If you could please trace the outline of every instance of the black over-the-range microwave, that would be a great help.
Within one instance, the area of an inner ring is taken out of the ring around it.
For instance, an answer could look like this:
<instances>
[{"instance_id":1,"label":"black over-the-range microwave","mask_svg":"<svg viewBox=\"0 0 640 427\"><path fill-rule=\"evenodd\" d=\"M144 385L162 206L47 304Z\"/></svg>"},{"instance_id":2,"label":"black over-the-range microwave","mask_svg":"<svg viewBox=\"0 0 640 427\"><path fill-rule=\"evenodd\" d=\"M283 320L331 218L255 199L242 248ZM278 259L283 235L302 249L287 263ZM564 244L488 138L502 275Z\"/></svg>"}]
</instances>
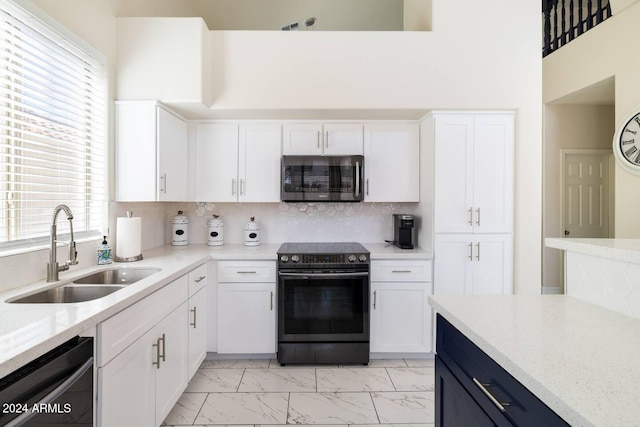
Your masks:
<instances>
[{"instance_id":1,"label":"black over-the-range microwave","mask_svg":"<svg viewBox=\"0 0 640 427\"><path fill-rule=\"evenodd\" d=\"M285 202L359 202L363 200L364 164L364 156L360 155L344 156L294 156L284 155L282 159L282 165L281 178L282 182L281 199Z\"/></svg>"}]
</instances>

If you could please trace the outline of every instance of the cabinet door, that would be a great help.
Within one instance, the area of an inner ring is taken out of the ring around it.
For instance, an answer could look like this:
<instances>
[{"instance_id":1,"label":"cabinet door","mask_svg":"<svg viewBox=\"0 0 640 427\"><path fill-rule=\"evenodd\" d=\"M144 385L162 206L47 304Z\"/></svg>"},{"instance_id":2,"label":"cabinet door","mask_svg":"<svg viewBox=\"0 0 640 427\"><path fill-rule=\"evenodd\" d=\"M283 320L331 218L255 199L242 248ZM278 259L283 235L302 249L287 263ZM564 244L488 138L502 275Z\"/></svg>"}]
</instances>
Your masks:
<instances>
[{"instance_id":1,"label":"cabinet door","mask_svg":"<svg viewBox=\"0 0 640 427\"><path fill-rule=\"evenodd\" d=\"M427 299L431 291L431 284L422 282L372 282L371 311L371 352L431 352L431 323L432 316Z\"/></svg>"},{"instance_id":2,"label":"cabinet door","mask_svg":"<svg viewBox=\"0 0 640 427\"><path fill-rule=\"evenodd\" d=\"M156 170L157 155L156 132L156 102L124 102L115 104L115 128L116 136L115 163L116 201L156 201L158 176Z\"/></svg>"},{"instance_id":3,"label":"cabinet door","mask_svg":"<svg viewBox=\"0 0 640 427\"><path fill-rule=\"evenodd\" d=\"M489 294L496 295L512 293L513 283L513 273L512 234L492 234L488 235L472 234L437 234L435 240L434 285L434 294L443 294L474 295Z\"/></svg>"},{"instance_id":4,"label":"cabinet door","mask_svg":"<svg viewBox=\"0 0 640 427\"><path fill-rule=\"evenodd\" d=\"M481 233L512 232L513 226L514 137L513 116L509 115L489 115L475 119L474 134L473 198L474 216L474 232Z\"/></svg>"},{"instance_id":5,"label":"cabinet door","mask_svg":"<svg viewBox=\"0 0 640 427\"><path fill-rule=\"evenodd\" d=\"M155 395L153 391L155 384L155 373L156 367L151 365L156 359L156 352L152 344L152 332L148 332L136 341L106 365L98 370L98 425L105 426L142 426L155 427Z\"/></svg>"},{"instance_id":6,"label":"cabinet door","mask_svg":"<svg viewBox=\"0 0 640 427\"><path fill-rule=\"evenodd\" d=\"M240 125L239 170L239 181L238 202L280 202L281 150L282 133L280 124Z\"/></svg>"},{"instance_id":7,"label":"cabinet door","mask_svg":"<svg viewBox=\"0 0 640 427\"><path fill-rule=\"evenodd\" d=\"M365 201L374 202L419 202L419 136L417 124L367 124L365 128L364 154L365 158Z\"/></svg>"},{"instance_id":8,"label":"cabinet door","mask_svg":"<svg viewBox=\"0 0 640 427\"><path fill-rule=\"evenodd\" d=\"M501 234L483 235L475 234L473 237L473 261L471 262L473 271L472 284L470 293L475 295L488 294L494 295L507 294L512 294L513 290L513 263L512 234Z\"/></svg>"},{"instance_id":9,"label":"cabinet door","mask_svg":"<svg viewBox=\"0 0 640 427\"><path fill-rule=\"evenodd\" d=\"M324 155L363 155L363 126L360 124L324 124Z\"/></svg>"},{"instance_id":10,"label":"cabinet door","mask_svg":"<svg viewBox=\"0 0 640 427\"><path fill-rule=\"evenodd\" d=\"M249 354L274 353L276 338L275 283L218 283L218 353L222 354L227 353Z\"/></svg>"},{"instance_id":11,"label":"cabinet door","mask_svg":"<svg viewBox=\"0 0 640 427\"><path fill-rule=\"evenodd\" d=\"M474 399L441 360L436 355L436 362L435 377L436 385L435 408L435 425L438 427L465 427L469 426L486 427L492 427L496 425L491 418Z\"/></svg>"},{"instance_id":12,"label":"cabinet door","mask_svg":"<svg viewBox=\"0 0 640 427\"><path fill-rule=\"evenodd\" d=\"M470 233L473 229L473 156L474 152L473 139L473 118L469 116L438 116L434 117L435 127L435 201L434 205L435 213L435 233L449 232Z\"/></svg>"},{"instance_id":13,"label":"cabinet door","mask_svg":"<svg viewBox=\"0 0 640 427\"><path fill-rule=\"evenodd\" d=\"M321 124L313 123L299 123L295 124L285 124L283 127L283 136L282 155L321 155L323 152L323 147L324 143Z\"/></svg>"},{"instance_id":14,"label":"cabinet door","mask_svg":"<svg viewBox=\"0 0 640 427\"><path fill-rule=\"evenodd\" d=\"M187 122L158 106L157 111L158 178L158 189L157 200L162 201L188 201L188 181L187 168L188 150L187 143L188 135Z\"/></svg>"},{"instance_id":15,"label":"cabinet door","mask_svg":"<svg viewBox=\"0 0 640 427\"><path fill-rule=\"evenodd\" d=\"M189 351L188 357L189 363L189 367L188 378L192 378L205 358L207 350L208 311L207 296L207 289L203 288L189 299L188 337L189 341L188 345Z\"/></svg>"},{"instance_id":16,"label":"cabinet door","mask_svg":"<svg viewBox=\"0 0 640 427\"><path fill-rule=\"evenodd\" d=\"M204 202L237 202L238 180L238 126L234 124L219 124L206 123L197 125L196 138L196 200Z\"/></svg>"},{"instance_id":17,"label":"cabinet door","mask_svg":"<svg viewBox=\"0 0 640 427\"><path fill-rule=\"evenodd\" d=\"M160 342L162 358L160 365L155 371L156 378L155 383L155 391L156 425L160 424L166 417L186 388L188 380L188 339L187 334L188 314L187 303L185 302L160 322L151 331L155 333L154 339L162 338L164 342Z\"/></svg>"},{"instance_id":18,"label":"cabinet door","mask_svg":"<svg viewBox=\"0 0 640 427\"><path fill-rule=\"evenodd\" d=\"M451 294L462 295L471 293L473 246L473 235L445 234L437 234L435 238L434 259L434 294Z\"/></svg>"}]
</instances>

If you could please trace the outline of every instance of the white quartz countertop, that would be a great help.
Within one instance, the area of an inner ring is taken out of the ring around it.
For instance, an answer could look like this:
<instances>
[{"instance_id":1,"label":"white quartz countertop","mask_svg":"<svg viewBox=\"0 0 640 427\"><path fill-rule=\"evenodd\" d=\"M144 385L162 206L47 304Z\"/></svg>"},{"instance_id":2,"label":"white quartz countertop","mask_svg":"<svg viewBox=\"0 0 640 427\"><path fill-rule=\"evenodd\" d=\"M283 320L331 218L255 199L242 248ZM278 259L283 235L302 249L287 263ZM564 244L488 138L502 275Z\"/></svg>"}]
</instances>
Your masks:
<instances>
[{"instance_id":1,"label":"white quartz countertop","mask_svg":"<svg viewBox=\"0 0 640 427\"><path fill-rule=\"evenodd\" d=\"M564 295L520 296L439 296L429 297L430 304L447 320L572 426L631 426L640 424L640 370L638 366L640 358L640 320L635 319Z\"/></svg>"},{"instance_id":2,"label":"white quartz countertop","mask_svg":"<svg viewBox=\"0 0 640 427\"><path fill-rule=\"evenodd\" d=\"M41 281L9 290L0 293L0 379L4 376L75 336L89 330L99 323L190 271L194 268L210 260L276 260L279 244L263 244L253 247L247 247L241 244L226 244L222 246L193 245L183 246L164 246L144 251L144 260L131 263L116 263L105 266L74 266L69 271L60 273L60 282L50 283ZM114 267L121 268L134 268L157 267L160 271L108 296L87 302L66 304L12 304L5 301L21 295L57 286L93 272ZM431 259L431 253L419 249L405 250L383 244L363 244L371 253L371 259Z\"/></svg>"},{"instance_id":3,"label":"white quartz countertop","mask_svg":"<svg viewBox=\"0 0 640 427\"><path fill-rule=\"evenodd\" d=\"M580 238L545 238L545 244L547 247L559 249L572 252L625 262L636 263L640 264L640 239L602 239Z\"/></svg>"}]
</instances>

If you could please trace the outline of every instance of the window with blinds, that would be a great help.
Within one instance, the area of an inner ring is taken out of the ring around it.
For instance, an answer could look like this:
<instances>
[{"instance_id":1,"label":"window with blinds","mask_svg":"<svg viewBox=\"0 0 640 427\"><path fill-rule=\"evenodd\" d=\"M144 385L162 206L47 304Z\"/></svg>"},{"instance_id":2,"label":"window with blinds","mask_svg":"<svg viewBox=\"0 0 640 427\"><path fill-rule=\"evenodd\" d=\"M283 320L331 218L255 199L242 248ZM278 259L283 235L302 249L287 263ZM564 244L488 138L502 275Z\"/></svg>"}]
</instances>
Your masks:
<instances>
[{"instance_id":1,"label":"window with blinds","mask_svg":"<svg viewBox=\"0 0 640 427\"><path fill-rule=\"evenodd\" d=\"M73 226L76 237L99 235L105 227L106 215L106 170L105 100L106 74L104 63L10 1L0 0L0 199L2 207L0 214L0 251L14 246L31 245L47 239L54 209L59 203L70 206L74 216ZM68 228L66 218L62 214L58 221L61 234Z\"/></svg>"}]
</instances>

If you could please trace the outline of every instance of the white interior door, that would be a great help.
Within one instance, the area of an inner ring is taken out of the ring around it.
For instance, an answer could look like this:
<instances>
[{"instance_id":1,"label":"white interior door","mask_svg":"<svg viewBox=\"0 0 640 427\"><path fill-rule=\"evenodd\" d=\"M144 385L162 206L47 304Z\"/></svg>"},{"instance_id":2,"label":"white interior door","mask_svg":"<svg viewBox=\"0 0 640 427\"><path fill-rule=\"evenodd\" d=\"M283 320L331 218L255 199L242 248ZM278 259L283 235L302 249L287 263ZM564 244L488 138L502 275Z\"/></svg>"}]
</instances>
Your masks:
<instances>
[{"instance_id":1,"label":"white interior door","mask_svg":"<svg viewBox=\"0 0 640 427\"><path fill-rule=\"evenodd\" d=\"M563 154L563 216L564 236L574 238L610 238L610 211L611 199L610 182L611 178L610 163L611 154L607 152L568 152Z\"/></svg>"}]
</instances>

